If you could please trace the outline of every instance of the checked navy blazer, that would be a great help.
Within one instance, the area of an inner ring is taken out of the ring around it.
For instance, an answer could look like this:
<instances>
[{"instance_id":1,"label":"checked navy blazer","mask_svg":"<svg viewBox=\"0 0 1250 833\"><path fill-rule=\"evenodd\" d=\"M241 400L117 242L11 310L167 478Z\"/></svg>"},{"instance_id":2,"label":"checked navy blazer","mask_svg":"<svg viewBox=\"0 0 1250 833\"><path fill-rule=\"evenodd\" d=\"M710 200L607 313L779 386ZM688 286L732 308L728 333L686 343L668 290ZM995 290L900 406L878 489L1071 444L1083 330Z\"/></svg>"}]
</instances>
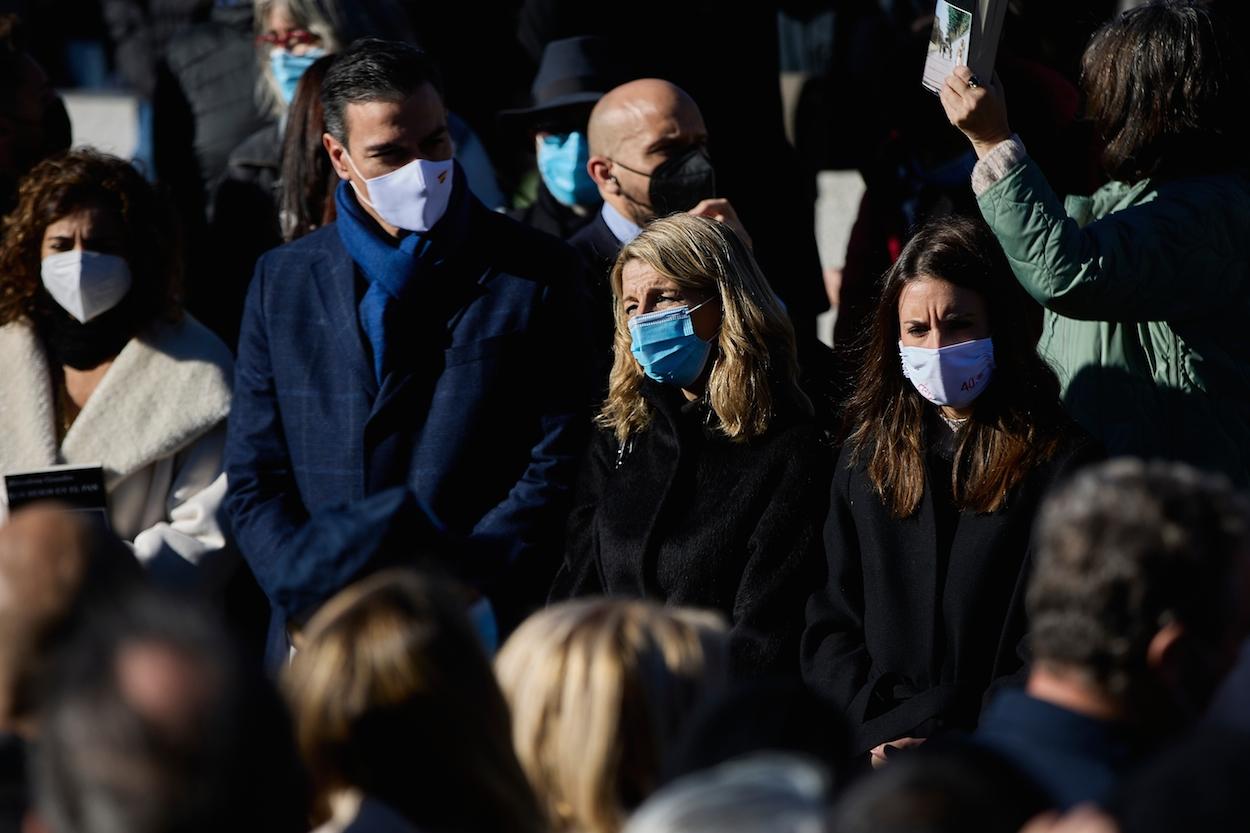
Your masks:
<instances>
[{"instance_id":1,"label":"checked navy blazer","mask_svg":"<svg viewBox=\"0 0 1250 833\"><path fill-rule=\"evenodd\" d=\"M300 618L383 558L395 559L397 547L416 552L429 534L474 542L478 548L460 548L460 557L475 563L448 566L481 588L497 576L500 568L549 545L561 524L587 425L589 390L584 292L578 257L563 243L487 209L473 199L466 241L429 275L407 308L394 367L379 385L357 314L365 283L332 224L261 257L248 292L240 339L226 455L229 489L226 506L238 542L261 587L283 618Z\"/></svg>"}]
</instances>

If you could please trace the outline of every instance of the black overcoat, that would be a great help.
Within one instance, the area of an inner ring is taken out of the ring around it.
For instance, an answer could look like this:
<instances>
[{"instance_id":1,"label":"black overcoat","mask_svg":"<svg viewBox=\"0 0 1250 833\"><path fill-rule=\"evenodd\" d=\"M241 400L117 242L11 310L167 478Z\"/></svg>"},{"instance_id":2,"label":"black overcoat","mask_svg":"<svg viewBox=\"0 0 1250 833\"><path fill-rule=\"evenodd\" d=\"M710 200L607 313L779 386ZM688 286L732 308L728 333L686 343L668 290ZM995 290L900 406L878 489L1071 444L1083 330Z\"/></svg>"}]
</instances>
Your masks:
<instances>
[{"instance_id":1,"label":"black overcoat","mask_svg":"<svg viewBox=\"0 0 1250 833\"><path fill-rule=\"evenodd\" d=\"M1031 536L1034 519L1044 493L1074 468L1099 454L1086 437L1074 436L1062 451L1028 475L1011 493L1004 507L993 513L958 512L951 504L949 484L936 500L932 484L950 482L936 451L928 451L926 486L919 510L905 519L893 517L868 478L866 458L852 464L849 446L838 456L824 536L828 569L826 584L808 602L801 661L804 678L815 693L846 714L855 754L906 736L927 736L946 728L974 728L983 697L994 681L1019 672L1023 663L1022 642L1026 632L1024 599L1031 562Z\"/></svg>"},{"instance_id":2,"label":"black overcoat","mask_svg":"<svg viewBox=\"0 0 1250 833\"><path fill-rule=\"evenodd\" d=\"M795 407L783 406L764 436L745 443L732 442L714 428L705 402L686 402L679 390L646 381L643 392L655 411L652 423L621 450L612 431L598 431L586 458L568 528L565 562L553 586L552 600L596 594L653 599L663 603L717 610L729 620L732 669L739 676L798 673L798 641L802 631L804 601L820 583L823 570L821 531L828 500L833 455L811 420Z\"/></svg>"}]
</instances>

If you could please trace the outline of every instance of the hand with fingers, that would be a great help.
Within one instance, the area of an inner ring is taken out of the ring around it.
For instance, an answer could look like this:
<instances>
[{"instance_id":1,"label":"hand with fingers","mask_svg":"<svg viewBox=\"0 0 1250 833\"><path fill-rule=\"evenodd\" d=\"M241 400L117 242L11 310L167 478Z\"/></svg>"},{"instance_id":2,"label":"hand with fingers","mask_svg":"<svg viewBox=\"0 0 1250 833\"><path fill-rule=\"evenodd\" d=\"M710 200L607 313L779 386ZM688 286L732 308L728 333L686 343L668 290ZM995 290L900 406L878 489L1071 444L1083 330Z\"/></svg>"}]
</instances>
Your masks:
<instances>
[{"instance_id":1,"label":"hand with fingers","mask_svg":"<svg viewBox=\"0 0 1250 833\"><path fill-rule=\"evenodd\" d=\"M890 755L900 751L917 747L925 742L925 738L903 737L887 743L879 744L870 751L870 762L873 769L879 769L888 763Z\"/></svg>"},{"instance_id":2,"label":"hand with fingers","mask_svg":"<svg viewBox=\"0 0 1250 833\"><path fill-rule=\"evenodd\" d=\"M997 75L989 85L974 75L967 66L957 66L952 74L947 77L940 93L941 102L950 122L964 133L970 141L978 158L982 158L999 143L1011 138L1012 134L1008 123L1005 99Z\"/></svg>"},{"instance_id":3,"label":"hand with fingers","mask_svg":"<svg viewBox=\"0 0 1250 833\"><path fill-rule=\"evenodd\" d=\"M725 224L734 230L749 250L754 249L752 240L739 219L736 211L728 200L723 198L711 198L702 200L693 208L687 212L692 215L706 217Z\"/></svg>"},{"instance_id":4,"label":"hand with fingers","mask_svg":"<svg viewBox=\"0 0 1250 833\"><path fill-rule=\"evenodd\" d=\"M1035 818L1019 832L1021 833L1117 833L1118 827L1110 817L1091 805L1080 805L1062 816L1053 812L1044 814Z\"/></svg>"}]
</instances>

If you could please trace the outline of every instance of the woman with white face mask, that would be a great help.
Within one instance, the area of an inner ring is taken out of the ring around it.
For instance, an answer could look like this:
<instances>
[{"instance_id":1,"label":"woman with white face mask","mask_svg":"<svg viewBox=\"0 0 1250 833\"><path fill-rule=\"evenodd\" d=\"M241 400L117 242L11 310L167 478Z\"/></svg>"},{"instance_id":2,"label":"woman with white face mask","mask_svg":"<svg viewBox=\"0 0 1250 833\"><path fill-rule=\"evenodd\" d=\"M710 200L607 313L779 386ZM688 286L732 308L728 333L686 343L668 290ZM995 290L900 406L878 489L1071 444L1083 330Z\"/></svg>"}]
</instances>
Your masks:
<instances>
[{"instance_id":1,"label":"woman with white face mask","mask_svg":"<svg viewBox=\"0 0 1250 833\"><path fill-rule=\"evenodd\" d=\"M150 185L125 161L88 150L77 150L39 163L20 185L17 209L3 220L0 259L0 475L61 465L102 466L109 524L159 581L218 585L235 561L216 518L226 485L221 460L231 396L232 360L226 346L199 323L183 314L177 300L177 262L172 242L176 236ZM0 501L0 524L8 514L8 493Z\"/></svg>"},{"instance_id":2,"label":"woman with white face mask","mask_svg":"<svg viewBox=\"0 0 1250 833\"><path fill-rule=\"evenodd\" d=\"M812 689L847 715L855 755L871 753L874 765L883 762L889 746L906 746L947 729L973 728L983 697L994 681L1021 669L1016 647L1025 633L1023 594L1029 566L1030 529L1041 497L1070 468L1093 457L1091 443L1062 411L1057 376L1039 357L1029 307L992 235L981 223L947 217L919 229L885 277L876 313L863 348L859 378L847 406L849 433L835 471L825 538L827 584L809 600L802 650L803 675Z\"/></svg>"}]
</instances>

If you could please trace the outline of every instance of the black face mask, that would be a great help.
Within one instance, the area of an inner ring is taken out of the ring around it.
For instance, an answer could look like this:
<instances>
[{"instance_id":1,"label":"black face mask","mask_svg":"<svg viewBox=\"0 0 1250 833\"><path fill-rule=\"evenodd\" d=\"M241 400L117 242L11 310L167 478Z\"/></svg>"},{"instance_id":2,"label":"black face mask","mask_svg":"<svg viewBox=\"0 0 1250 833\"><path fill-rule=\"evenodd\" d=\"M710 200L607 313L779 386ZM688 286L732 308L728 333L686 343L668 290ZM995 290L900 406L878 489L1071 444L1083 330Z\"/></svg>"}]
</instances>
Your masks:
<instances>
[{"instance_id":1,"label":"black face mask","mask_svg":"<svg viewBox=\"0 0 1250 833\"><path fill-rule=\"evenodd\" d=\"M701 145L693 145L683 152L666 160L655 168L649 175L635 170L622 164L625 169L650 178L649 194L650 209L659 217L692 209L702 200L716 196L715 172L705 147ZM626 199L633 201L626 193Z\"/></svg>"},{"instance_id":2,"label":"black face mask","mask_svg":"<svg viewBox=\"0 0 1250 833\"><path fill-rule=\"evenodd\" d=\"M38 291L43 297L38 305L39 311L34 317L35 328L47 351L50 364L67 366L75 369L84 370L96 367L104 361L116 356L139 329L140 312L133 293L124 298L118 305L85 323L80 323L65 311L41 287Z\"/></svg>"}]
</instances>

